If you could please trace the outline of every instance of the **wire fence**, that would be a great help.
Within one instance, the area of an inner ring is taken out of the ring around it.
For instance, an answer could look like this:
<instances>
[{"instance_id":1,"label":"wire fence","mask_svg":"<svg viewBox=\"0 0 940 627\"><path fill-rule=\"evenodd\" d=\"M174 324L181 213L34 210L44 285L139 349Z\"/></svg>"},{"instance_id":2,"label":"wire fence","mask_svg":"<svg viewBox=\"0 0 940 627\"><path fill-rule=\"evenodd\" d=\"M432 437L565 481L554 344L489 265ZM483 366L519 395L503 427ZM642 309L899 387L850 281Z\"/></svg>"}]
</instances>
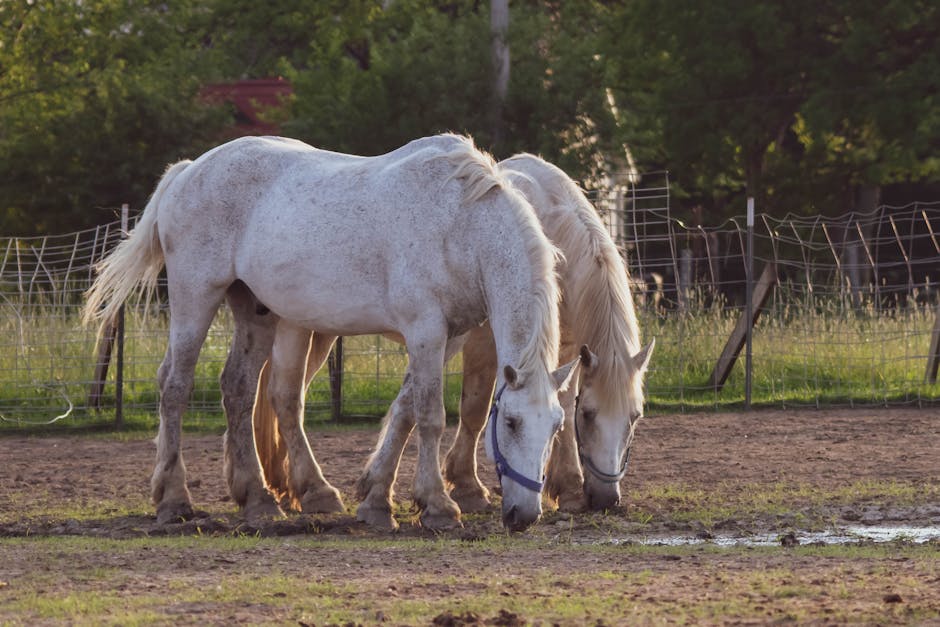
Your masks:
<instances>
[{"instance_id":1,"label":"wire fence","mask_svg":"<svg viewBox=\"0 0 940 627\"><path fill-rule=\"evenodd\" d=\"M870 213L823 217L757 215L754 230L754 275L766 281L766 299L756 304L752 356L752 395L754 405L808 406L924 404L940 400L936 376L938 285L940 278L940 203L920 203L899 207L884 206ZM628 264L643 337L657 340L647 384L650 413L742 405L745 399L744 361L731 365L718 385L718 363L733 350L735 328L742 326L747 282L746 230L743 217L710 227L687 224L671 216L668 173L645 174L639 183L592 196ZM79 421L114 412L114 365L104 374L94 329L81 328L79 311L95 265L121 238L120 221L88 231L38 238L0 238L0 423L9 424L45 423L66 416ZM407 362L402 347L378 335L344 339L339 386L331 385L327 368L316 377L307 397L309 419L327 419L338 410L345 415L382 415L397 392ZM159 397L154 377L166 347L167 310L161 299L127 303L123 375L123 408L128 412L154 413ZM232 317L223 307L212 326L201 354L191 406L196 415L220 415L219 380L231 337ZM445 403L452 414L459 407L460 357L448 364ZM99 399L93 392L96 382L105 384Z\"/></svg>"}]
</instances>

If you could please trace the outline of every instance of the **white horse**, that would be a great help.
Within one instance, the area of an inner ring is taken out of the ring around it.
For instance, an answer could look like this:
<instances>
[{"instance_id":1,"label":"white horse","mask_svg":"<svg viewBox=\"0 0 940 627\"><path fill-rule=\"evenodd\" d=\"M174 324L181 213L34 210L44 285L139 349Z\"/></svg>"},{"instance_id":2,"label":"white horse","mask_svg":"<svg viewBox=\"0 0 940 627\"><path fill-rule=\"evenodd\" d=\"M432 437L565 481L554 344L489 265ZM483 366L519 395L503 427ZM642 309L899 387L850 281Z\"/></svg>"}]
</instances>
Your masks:
<instances>
[{"instance_id":1,"label":"white horse","mask_svg":"<svg viewBox=\"0 0 940 627\"><path fill-rule=\"evenodd\" d=\"M502 179L491 159L476 150L466 137L444 135L418 140L380 157L360 157L319 150L297 141L280 138L241 138L168 168L133 233L100 264L98 277L87 295L85 320L110 320L138 285L153 286L161 269L166 266L170 313L169 345L158 375L161 390L157 461L150 485L160 523L192 515L192 506L180 449L181 421L192 387L195 364L209 325L226 296L237 312L253 306L255 317L277 319L238 330L243 353L230 355L221 377L228 423L225 439L226 472L231 493L249 516L280 513L264 484L252 437L251 408L258 372L267 354L271 354L270 398L300 481L319 474L302 427L304 359L311 330L325 340L342 334L397 333L406 340L409 362L405 382L392 410L397 420L418 422L420 441L415 493L426 526L443 527L459 523L459 508L446 494L439 464L439 445L444 424L443 369L446 356L459 348L459 337L488 318L494 331L504 393L499 410L514 417L519 435L505 434L501 443L508 463L525 477L541 477L551 439L564 420L556 392L573 373L573 363L553 373L557 359L559 294L554 274L555 251L542 232L530 205ZM503 482L507 524L518 530L535 521L541 513L541 494L516 483ZM391 503L382 497L382 484L394 478L375 473L372 492L360 508L361 519L388 524ZM303 497L333 508L342 504L328 483L325 490Z\"/></svg>"},{"instance_id":2,"label":"white horse","mask_svg":"<svg viewBox=\"0 0 940 627\"><path fill-rule=\"evenodd\" d=\"M625 473L635 429L644 407L643 380L653 349L653 342L641 350L637 321L624 263L598 215L577 185L560 169L533 155L521 154L499 163L499 169L532 205L548 238L564 253L559 270L563 295L560 313L562 360L577 356L580 345L581 365L579 385L560 394L566 413L565 428L557 437L549 461L546 491L563 510L606 509L620 502L620 481ZM445 477L452 485L451 495L465 513L489 507L489 492L478 479L476 452L497 377L497 353L491 328L486 325L471 330L463 349L463 387L459 430L445 463ZM279 443L275 413L262 394L254 407L255 435L267 482L279 496L300 505L288 479L287 452ZM376 456L397 459L412 427L409 423L397 423L389 416ZM308 384L331 346L315 336L307 368ZM262 374L260 389L266 387L266 374Z\"/></svg>"}]
</instances>

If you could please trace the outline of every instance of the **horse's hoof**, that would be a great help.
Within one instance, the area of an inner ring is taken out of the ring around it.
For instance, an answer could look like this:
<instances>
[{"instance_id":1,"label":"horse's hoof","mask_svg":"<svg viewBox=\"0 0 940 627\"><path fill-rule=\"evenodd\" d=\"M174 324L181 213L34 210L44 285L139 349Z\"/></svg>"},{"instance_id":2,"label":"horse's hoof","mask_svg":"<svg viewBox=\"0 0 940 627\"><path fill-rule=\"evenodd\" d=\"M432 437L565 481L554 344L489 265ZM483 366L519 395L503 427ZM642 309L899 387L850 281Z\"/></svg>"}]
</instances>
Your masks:
<instances>
[{"instance_id":1,"label":"horse's hoof","mask_svg":"<svg viewBox=\"0 0 940 627\"><path fill-rule=\"evenodd\" d=\"M588 503L584 493L580 491L576 493L567 493L559 494L557 498L558 506L558 510L567 513L581 513L588 510Z\"/></svg>"},{"instance_id":2,"label":"horse's hoof","mask_svg":"<svg viewBox=\"0 0 940 627\"><path fill-rule=\"evenodd\" d=\"M399 526L397 522L391 514L391 509L383 508L368 507L363 503L357 510L357 520L365 523L374 528L388 530L396 530Z\"/></svg>"},{"instance_id":3,"label":"horse's hoof","mask_svg":"<svg viewBox=\"0 0 940 627\"><path fill-rule=\"evenodd\" d=\"M307 491L301 502L302 513L306 514L321 513L333 513L345 511L345 506L339 491L334 488L328 486L316 491Z\"/></svg>"},{"instance_id":4,"label":"horse's hoof","mask_svg":"<svg viewBox=\"0 0 940 627\"><path fill-rule=\"evenodd\" d=\"M421 525L425 528L438 531L449 530L463 527L458 514L456 518L452 514L448 512L431 514L433 513L423 512L420 517Z\"/></svg>"},{"instance_id":5,"label":"horse's hoof","mask_svg":"<svg viewBox=\"0 0 940 627\"><path fill-rule=\"evenodd\" d=\"M491 506L488 496L488 491L480 486L472 487L455 487L450 493L450 497L456 502L459 507L461 512L468 513L476 513L488 511Z\"/></svg>"},{"instance_id":6,"label":"horse's hoof","mask_svg":"<svg viewBox=\"0 0 940 627\"><path fill-rule=\"evenodd\" d=\"M246 521L253 522L268 520L281 519L285 518L285 514L278 504L272 500L271 502L264 502L246 506L243 511L243 517Z\"/></svg>"},{"instance_id":7,"label":"horse's hoof","mask_svg":"<svg viewBox=\"0 0 940 627\"><path fill-rule=\"evenodd\" d=\"M185 502L167 503L161 503L157 508L157 523L161 525L183 522L192 519L195 515L191 503Z\"/></svg>"}]
</instances>

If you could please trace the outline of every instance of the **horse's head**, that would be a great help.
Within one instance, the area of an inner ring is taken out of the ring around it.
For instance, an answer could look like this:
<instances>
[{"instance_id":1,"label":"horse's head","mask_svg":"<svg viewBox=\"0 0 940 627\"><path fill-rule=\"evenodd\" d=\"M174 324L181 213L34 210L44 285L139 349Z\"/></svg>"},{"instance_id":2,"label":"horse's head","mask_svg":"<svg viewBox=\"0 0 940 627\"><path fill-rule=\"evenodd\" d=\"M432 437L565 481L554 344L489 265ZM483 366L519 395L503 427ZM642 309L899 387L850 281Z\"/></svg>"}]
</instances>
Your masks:
<instances>
[{"instance_id":1,"label":"horse's head","mask_svg":"<svg viewBox=\"0 0 940 627\"><path fill-rule=\"evenodd\" d=\"M584 345L581 349L581 378L574 419L576 441L584 477L584 491L588 506L595 510L603 510L618 505L621 499L620 482L626 472L636 425L643 412L642 382L656 340L631 357L634 367L629 381L605 381L606 385L600 384L597 374L599 359ZM618 399L615 395L627 395Z\"/></svg>"},{"instance_id":2,"label":"horse's head","mask_svg":"<svg viewBox=\"0 0 940 627\"><path fill-rule=\"evenodd\" d=\"M563 425L564 414L556 394L567 387L579 363L575 360L552 372L550 385L540 385L529 381L511 366L506 366L491 409L485 435L486 453L495 463L500 480L502 492L502 514L504 525L512 531L522 531L538 520L541 514L541 496L544 472L554 435Z\"/></svg>"}]
</instances>

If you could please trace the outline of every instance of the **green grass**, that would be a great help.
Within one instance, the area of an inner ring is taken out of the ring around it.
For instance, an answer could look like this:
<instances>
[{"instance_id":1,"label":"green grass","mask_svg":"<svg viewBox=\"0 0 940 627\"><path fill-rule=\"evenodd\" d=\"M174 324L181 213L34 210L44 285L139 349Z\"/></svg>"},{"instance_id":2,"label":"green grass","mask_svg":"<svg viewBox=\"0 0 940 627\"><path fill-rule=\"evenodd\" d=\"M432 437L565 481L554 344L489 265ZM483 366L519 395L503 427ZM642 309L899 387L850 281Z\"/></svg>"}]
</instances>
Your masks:
<instances>
[{"instance_id":1,"label":"green grass","mask_svg":"<svg viewBox=\"0 0 940 627\"><path fill-rule=\"evenodd\" d=\"M453 539L412 539L368 540L317 538L261 539L250 537L154 538L127 540L80 538L0 539L0 555L7 567L0 583L0 623L68 622L72 624L146 624L246 622L268 624L429 624L437 615L472 613L487 621L512 612L525 620L567 624L615 623L627 615L637 622L661 621L665 615L678 624L759 619L767 608L786 619L803 621L822 616L814 599L827 596L837 602L826 615L831 622L890 622L892 609L881 602L882 587L873 594L865 587L873 585L902 590L907 598L936 596L929 580L936 567L936 547L903 545L873 545L746 549L742 548L554 545L503 536L470 545ZM930 617L928 605L908 602L908 622ZM672 590L692 587L701 592L690 597L673 594ZM578 569L559 569L553 564L578 563ZM679 562L679 569L667 569L660 565ZM904 574L897 574L899 560L904 560ZM808 564L819 570L804 574Z\"/></svg>"},{"instance_id":2,"label":"green grass","mask_svg":"<svg viewBox=\"0 0 940 627\"><path fill-rule=\"evenodd\" d=\"M837 302L820 300L809 304L771 304L754 329L752 400L753 406L811 406L835 404L894 404L932 402L940 398L940 385L924 383L931 330L936 317L933 307L916 305L883 312L866 309L846 312ZM110 367L101 413L87 410L86 403L96 355L94 331L81 328L72 308L46 306L25 308L3 307L12 313L0 320L0 332L13 341L0 357L4 380L0 390L0 430L34 426L64 414L70 401L76 408L64 422L84 426L106 424L113 416L115 366ZM711 373L741 312L693 303L688 313L674 311L660 317L650 310L639 311L643 340L658 339L646 383L648 413L741 407L745 400L743 354L720 392L707 385ZM345 339L342 414L375 419L384 413L398 392L408 359L400 346L377 335ZM166 346L166 316L161 314L144 314L132 309L127 321L124 380L124 405L130 421L144 424L154 412L158 397L155 375ZM230 342L231 315L224 308L213 324L199 360L188 426L206 430L225 428L218 416L221 402L218 380ZM308 392L306 420L314 424L331 418L329 376L323 367ZM459 411L461 362L458 355L447 367L445 381L445 408L452 417Z\"/></svg>"},{"instance_id":3,"label":"green grass","mask_svg":"<svg viewBox=\"0 0 940 627\"><path fill-rule=\"evenodd\" d=\"M753 329L753 359L752 404L756 406L804 406L932 402L940 397L940 384L928 384L924 381L932 329L936 314L934 307L916 306L879 313L869 309L846 312L831 302L815 307L811 316L785 305L770 305ZM714 307L695 309L695 313L659 317L643 310L640 323L644 338L658 338L650 372L646 381L649 412L741 406L745 399L744 354L743 350L721 392L708 385L709 379L741 312Z\"/></svg>"}]
</instances>

